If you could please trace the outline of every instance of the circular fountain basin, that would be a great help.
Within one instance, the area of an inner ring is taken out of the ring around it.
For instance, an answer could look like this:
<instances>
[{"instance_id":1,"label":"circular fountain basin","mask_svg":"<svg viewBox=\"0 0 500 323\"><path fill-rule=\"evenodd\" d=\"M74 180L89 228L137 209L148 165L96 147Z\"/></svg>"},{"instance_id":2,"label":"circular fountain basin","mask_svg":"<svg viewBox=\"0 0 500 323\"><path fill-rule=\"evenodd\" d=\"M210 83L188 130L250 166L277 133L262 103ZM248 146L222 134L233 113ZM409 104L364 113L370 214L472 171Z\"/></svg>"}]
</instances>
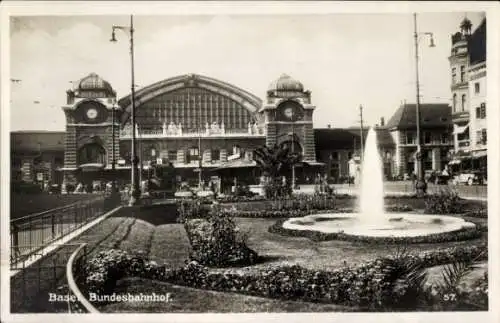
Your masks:
<instances>
[{"instance_id":1,"label":"circular fountain basin","mask_svg":"<svg viewBox=\"0 0 500 323\"><path fill-rule=\"evenodd\" d=\"M343 213L338 214L314 214L299 218L292 218L283 223L283 228L287 229L296 230L318 231L324 233L342 233L347 235L377 237L415 237L456 231L467 228L474 228L475 224L468 222L461 218L452 216L393 213L384 215L384 221L367 219L361 220L360 214L352 213L347 214ZM380 217L372 217L375 219L380 219Z\"/></svg>"}]
</instances>

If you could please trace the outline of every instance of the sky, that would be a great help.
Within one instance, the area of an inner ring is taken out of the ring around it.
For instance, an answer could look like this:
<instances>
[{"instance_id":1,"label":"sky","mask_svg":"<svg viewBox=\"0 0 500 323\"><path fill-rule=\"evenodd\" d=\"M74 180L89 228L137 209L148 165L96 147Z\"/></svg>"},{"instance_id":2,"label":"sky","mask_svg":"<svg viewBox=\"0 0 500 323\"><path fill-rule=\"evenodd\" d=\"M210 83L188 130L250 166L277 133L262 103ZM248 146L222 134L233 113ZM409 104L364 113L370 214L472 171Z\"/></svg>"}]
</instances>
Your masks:
<instances>
[{"instance_id":1,"label":"sky","mask_svg":"<svg viewBox=\"0 0 500 323\"><path fill-rule=\"evenodd\" d=\"M345 127L359 125L359 105L363 106L364 124L371 125L378 123L382 116L387 121L404 100L409 103L415 103L415 58L413 32L413 16L409 14L360 14L338 13L333 14L277 15L232 15L134 16L135 70L136 83L140 88L167 78L192 73L204 75L224 81L244 89L264 99L269 84L284 73L302 82L305 88L312 92L312 103L317 106L314 115L314 127ZM110 42L112 25L129 25L129 16L96 16L19 16L11 18L10 45L11 78L21 82L11 82L11 131L24 130L44 130L61 131L65 129L65 119L61 106L65 104L67 90L77 81L93 71L112 84L119 98L128 95L130 87L130 61L128 35L117 30L117 43ZM474 30L484 15L478 12L451 12L447 13L423 13L418 15L418 32L434 32L436 47L428 48L428 39L422 36L419 47L420 61L421 102L450 103L450 69L448 59L451 47L451 34L458 31L461 20L466 16L472 21Z\"/></svg>"}]
</instances>

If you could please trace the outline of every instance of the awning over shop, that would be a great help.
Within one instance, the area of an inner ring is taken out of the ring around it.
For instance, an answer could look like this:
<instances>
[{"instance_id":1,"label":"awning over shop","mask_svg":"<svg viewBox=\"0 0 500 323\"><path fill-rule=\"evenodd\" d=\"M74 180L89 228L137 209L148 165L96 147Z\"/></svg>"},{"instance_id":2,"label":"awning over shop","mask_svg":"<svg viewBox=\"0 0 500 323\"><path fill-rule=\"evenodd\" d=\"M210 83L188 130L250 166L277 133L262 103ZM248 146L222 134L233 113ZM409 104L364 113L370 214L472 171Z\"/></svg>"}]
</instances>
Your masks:
<instances>
[{"instance_id":1,"label":"awning over shop","mask_svg":"<svg viewBox=\"0 0 500 323\"><path fill-rule=\"evenodd\" d=\"M234 160L229 162L228 162L221 165L220 167L213 169L213 171L217 171L227 169L243 168L254 167L257 165L255 161L238 160Z\"/></svg>"},{"instance_id":2,"label":"awning over shop","mask_svg":"<svg viewBox=\"0 0 500 323\"><path fill-rule=\"evenodd\" d=\"M483 150L479 151L474 151L472 157L474 158L478 158L487 157L487 152L486 150Z\"/></svg>"},{"instance_id":3,"label":"awning over shop","mask_svg":"<svg viewBox=\"0 0 500 323\"><path fill-rule=\"evenodd\" d=\"M469 124L468 124L464 126L458 126L454 129L453 134L461 134L465 132L469 127Z\"/></svg>"}]
</instances>

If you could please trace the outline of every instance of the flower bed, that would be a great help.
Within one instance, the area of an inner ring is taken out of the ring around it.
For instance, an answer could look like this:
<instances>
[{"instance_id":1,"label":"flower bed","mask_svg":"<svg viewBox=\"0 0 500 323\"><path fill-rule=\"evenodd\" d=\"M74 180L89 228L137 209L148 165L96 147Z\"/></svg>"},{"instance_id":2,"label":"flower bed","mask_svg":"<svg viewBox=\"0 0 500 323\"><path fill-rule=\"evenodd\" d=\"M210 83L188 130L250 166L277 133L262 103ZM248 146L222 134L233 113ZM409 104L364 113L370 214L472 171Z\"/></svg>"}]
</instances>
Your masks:
<instances>
[{"instance_id":1,"label":"flower bed","mask_svg":"<svg viewBox=\"0 0 500 323\"><path fill-rule=\"evenodd\" d=\"M275 233L288 236L299 237L306 237L314 241L341 240L355 242L363 242L373 244L398 244L407 243L411 244L426 243L438 243L458 241L469 240L479 238L487 234L487 226L483 225L477 223L475 228L465 228L457 231L426 235L427 236L405 237L383 237L361 236L348 235L341 232L337 233L325 233L312 230L296 230L284 228L283 223L288 219L279 219L276 223L269 227L268 231L271 233Z\"/></svg>"},{"instance_id":2,"label":"flower bed","mask_svg":"<svg viewBox=\"0 0 500 323\"><path fill-rule=\"evenodd\" d=\"M420 254L380 258L360 266L352 268L346 267L331 272L306 269L296 265L265 269L258 274L250 272L214 272L194 261L181 268L174 270L143 259L134 258L123 252L111 250L90 260L85 267L87 290L91 292L109 292L119 278L125 275L153 279L185 286L227 292L235 292L252 295L289 300L296 300L354 306L369 310L390 310L428 308L437 303L442 303L442 299L433 298L429 290L421 290L417 276L425 267L436 266L452 262L487 258L487 244L476 246L444 249Z\"/></svg>"}]
</instances>

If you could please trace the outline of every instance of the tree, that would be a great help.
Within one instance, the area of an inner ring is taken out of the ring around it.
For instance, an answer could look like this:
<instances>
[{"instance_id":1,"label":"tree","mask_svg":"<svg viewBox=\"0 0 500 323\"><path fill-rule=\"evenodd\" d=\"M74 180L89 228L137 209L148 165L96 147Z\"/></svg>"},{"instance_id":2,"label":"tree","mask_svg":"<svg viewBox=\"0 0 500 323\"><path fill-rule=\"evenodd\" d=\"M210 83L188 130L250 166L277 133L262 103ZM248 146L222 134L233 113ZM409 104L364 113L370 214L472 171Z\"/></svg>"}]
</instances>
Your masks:
<instances>
[{"instance_id":1,"label":"tree","mask_svg":"<svg viewBox=\"0 0 500 323\"><path fill-rule=\"evenodd\" d=\"M254 160L262 171L263 175L268 178L265 188L265 193L266 197L282 197L291 193L291 181L289 180L284 183L280 180L283 176L288 177L291 171L293 166L301 162L302 156L300 152L292 152L291 145L284 144L280 146L276 145L274 147L270 148L266 146L259 148L254 151Z\"/></svg>"}]
</instances>

